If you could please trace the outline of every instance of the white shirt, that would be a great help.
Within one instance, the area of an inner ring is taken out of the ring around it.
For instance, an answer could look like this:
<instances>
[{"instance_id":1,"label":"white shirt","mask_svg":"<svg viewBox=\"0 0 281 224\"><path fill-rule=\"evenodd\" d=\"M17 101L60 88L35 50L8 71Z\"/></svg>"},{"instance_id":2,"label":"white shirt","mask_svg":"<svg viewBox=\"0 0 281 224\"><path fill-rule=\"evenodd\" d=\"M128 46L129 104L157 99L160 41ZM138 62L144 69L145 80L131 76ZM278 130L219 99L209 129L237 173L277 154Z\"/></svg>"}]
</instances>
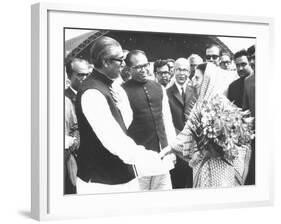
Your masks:
<instances>
[{"instance_id":1,"label":"white shirt","mask_svg":"<svg viewBox=\"0 0 281 224\"><path fill-rule=\"evenodd\" d=\"M122 82L120 82L120 79L118 79L114 81L112 85L112 89L116 94L118 97L118 101L116 106L118 107L122 115L126 127L127 129L130 125L132 121L133 117L133 113L130 106L129 100L125 91L121 86Z\"/></svg>"},{"instance_id":2,"label":"white shirt","mask_svg":"<svg viewBox=\"0 0 281 224\"><path fill-rule=\"evenodd\" d=\"M163 117L163 121L165 128L168 144L170 145L171 142L176 138L176 134L172 119L172 117L169 103L167 94L165 88L162 86L161 85L163 92L162 109Z\"/></svg>"},{"instance_id":3,"label":"white shirt","mask_svg":"<svg viewBox=\"0 0 281 224\"><path fill-rule=\"evenodd\" d=\"M172 157L166 157L161 161L159 154L155 152L150 150L146 150L143 146L138 145L129 137L124 133L119 125L112 115L108 104L105 97L98 90L94 89L89 89L82 94L81 102L82 110L93 130L105 148L113 154L117 156L125 163L135 165L137 170L138 176L149 176L162 174L167 172L174 167L172 160Z\"/></svg>"},{"instance_id":4,"label":"white shirt","mask_svg":"<svg viewBox=\"0 0 281 224\"><path fill-rule=\"evenodd\" d=\"M182 85L181 85L176 82L175 83L178 90L181 95L182 95L182 87L184 92L186 89L186 87L188 80Z\"/></svg>"},{"instance_id":5,"label":"white shirt","mask_svg":"<svg viewBox=\"0 0 281 224\"><path fill-rule=\"evenodd\" d=\"M77 91L75 89L70 86L72 85L69 86L71 90L76 94L74 95L77 95Z\"/></svg>"}]
</instances>

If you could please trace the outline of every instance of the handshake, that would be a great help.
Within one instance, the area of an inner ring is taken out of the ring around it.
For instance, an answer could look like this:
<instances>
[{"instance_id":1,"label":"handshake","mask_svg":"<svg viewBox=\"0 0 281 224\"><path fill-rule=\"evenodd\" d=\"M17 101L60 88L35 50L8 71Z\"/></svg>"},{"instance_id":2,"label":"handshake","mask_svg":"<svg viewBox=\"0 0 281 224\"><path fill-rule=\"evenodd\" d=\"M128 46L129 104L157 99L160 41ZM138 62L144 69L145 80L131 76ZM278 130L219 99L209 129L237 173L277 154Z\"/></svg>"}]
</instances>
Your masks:
<instances>
[{"instance_id":1,"label":"handshake","mask_svg":"<svg viewBox=\"0 0 281 224\"><path fill-rule=\"evenodd\" d=\"M172 150L171 146L168 145L168 146L161 150L159 154L159 155L162 160L171 160L173 163L174 165L176 162L176 156L173 152L173 148Z\"/></svg>"}]
</instances>

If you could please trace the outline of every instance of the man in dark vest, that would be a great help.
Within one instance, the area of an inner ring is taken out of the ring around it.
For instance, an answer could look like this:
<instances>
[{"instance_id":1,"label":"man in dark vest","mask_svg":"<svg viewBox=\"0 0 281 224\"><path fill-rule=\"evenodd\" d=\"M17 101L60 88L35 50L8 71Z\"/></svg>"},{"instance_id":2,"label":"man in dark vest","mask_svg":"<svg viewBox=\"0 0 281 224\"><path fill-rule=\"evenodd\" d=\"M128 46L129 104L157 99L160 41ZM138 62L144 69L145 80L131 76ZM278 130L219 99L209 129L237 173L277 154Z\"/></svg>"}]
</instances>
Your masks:
<instances>
[{"instance_id":1,"label":"man in dark vest","mask_svg":"<svg viewBox=\"0 0 281 224\"><path fill-rule=\"evenodd\" d=\"M64 194L72 194L76 193L76 181L77 169L76 158L75 160L77 150L79 146L79 132L77 122L76 114L74 109L75 105L77 92L82 82L86 77L89 73L89 63L83 59L76 58L66 63L66 70L67 76L70 81L70 85L65 91L65 140L64 159L65 157L64 164Z\"/></svg>"},{"instance_id":2,"label":"man in dark vest","mask_svg":"<svg viewBox=\"0 0 281 224\"><path fill-rule=\"evenodd\" d=\"M77 193L100 193L134 191L139 190L139 185L136 176L138 174L148 172L147 167L154 169L166 170L172 161L162 161L158 153L146 151L144 147L136 145L134 141L126 135L127 130L122 115L112 94L111 88L114 81L119 77L124 64L122 48L116 40L104 36L96 40L91 49L91 58L95 67L90 75L83 82L78 92L76 104L76 110L80 134L80 144L77 162L78 166Z\"/></svg>"},{"instance_id":3,"label":"man in dark vest","mask_svg":"<svg viewBox=\"0 0 281 224\"><path fill-rule=\"evenodd\" d=\"M171 110L173 121L174 126L177 134L182 131L185 125L187 116L192 108L194 102L195 104L195 94L194 90L191 86L189 78L190 72L190 63L187 59L183 58L176 59L174 70L175 82L172 86L167 89L167 94L169 99L169 103ZM193 184L193 176L191 167L189 167L188 163L184 161L179 157L177 155L177 161L175 165L175 169L170 171L172 182L173 188L192 188Z\"/></svg>"},{"instance_id":4,"label":"man in dark vest","mask_svg":"<svg viewBox=\"0 0 281 224\"><path fill-rule=\"evenodd\" d=\"M143 145L145 148L155 152L160 152L160 150L168 145L168 141L175 139L175 131L172 122L171 114L165 89L158 82L149 79L149 67L150 65L144 52L140 50L133 50L127 55L126 62L131 69L132 79L123 84L123 86L128 96L133 113L133 120L128 129L128 135L139 145ZM139 178L140 186L141 190L163 190L172 189L170 176L169 172L164 172L157 175L152 175Z\"/></svg>"}]
</instances>

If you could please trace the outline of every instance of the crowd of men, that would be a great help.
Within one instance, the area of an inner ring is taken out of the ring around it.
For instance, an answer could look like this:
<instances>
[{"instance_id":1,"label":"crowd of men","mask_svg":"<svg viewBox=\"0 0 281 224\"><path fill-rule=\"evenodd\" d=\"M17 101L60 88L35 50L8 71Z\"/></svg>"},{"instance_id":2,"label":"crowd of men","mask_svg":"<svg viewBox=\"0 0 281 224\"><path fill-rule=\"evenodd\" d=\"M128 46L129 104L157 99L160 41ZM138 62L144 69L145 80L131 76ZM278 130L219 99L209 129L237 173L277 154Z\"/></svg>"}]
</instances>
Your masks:
<instances>
[{"instance_id":1,"label":"crowd of men","mask_svg":"<svg viewBox=\"0 0 281 224\"><path fill-rule=\"evenodd\" d=\"M229 86L227 96L232 101L240 108L247 109L255 116L255 47L251 46L248 50L242 50L234 54L234 60L226 53L221 52L221 48L216 45L207 46L204 59L195 53L186 58L170 59L160 59L153 62L149 62L149 56L142 50L124 51L118 41L105 36L95 41L91 49L91 65L87 60L76 58L66 63L66 72L69 83L65 91L65 157L64 194L85 193L100 193L145 190L165 190L192 187L192 170L187 163L172 154L163 160L157 154L168 145L183 128L191 108L191 102L196 96L192 80L197 66L206 62L213 63L220 68L225 77L225 83ZM253 152L246 184L251 185L255 184L255 160Z\"/></svg>"}]
</instances>

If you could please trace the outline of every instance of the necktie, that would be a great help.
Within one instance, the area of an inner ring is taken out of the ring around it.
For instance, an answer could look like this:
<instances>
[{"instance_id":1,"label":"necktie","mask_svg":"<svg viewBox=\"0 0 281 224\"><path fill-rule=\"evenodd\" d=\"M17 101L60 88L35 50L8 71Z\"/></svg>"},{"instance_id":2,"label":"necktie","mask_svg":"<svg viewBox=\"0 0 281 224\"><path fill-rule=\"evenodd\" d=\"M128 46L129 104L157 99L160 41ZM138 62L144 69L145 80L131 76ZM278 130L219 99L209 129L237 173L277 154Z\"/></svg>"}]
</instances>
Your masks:
<instances>
[{"instance_id":1,"label":"necktie","mask_svg":"<svg viewBox=\"0 0 281 224\"><path fill-rule=\"evenodd\" d=\"M184 89L185 88L181 87L181 93L184 104L185 102L185 96Z\"/></svg>"}]
</instances>

